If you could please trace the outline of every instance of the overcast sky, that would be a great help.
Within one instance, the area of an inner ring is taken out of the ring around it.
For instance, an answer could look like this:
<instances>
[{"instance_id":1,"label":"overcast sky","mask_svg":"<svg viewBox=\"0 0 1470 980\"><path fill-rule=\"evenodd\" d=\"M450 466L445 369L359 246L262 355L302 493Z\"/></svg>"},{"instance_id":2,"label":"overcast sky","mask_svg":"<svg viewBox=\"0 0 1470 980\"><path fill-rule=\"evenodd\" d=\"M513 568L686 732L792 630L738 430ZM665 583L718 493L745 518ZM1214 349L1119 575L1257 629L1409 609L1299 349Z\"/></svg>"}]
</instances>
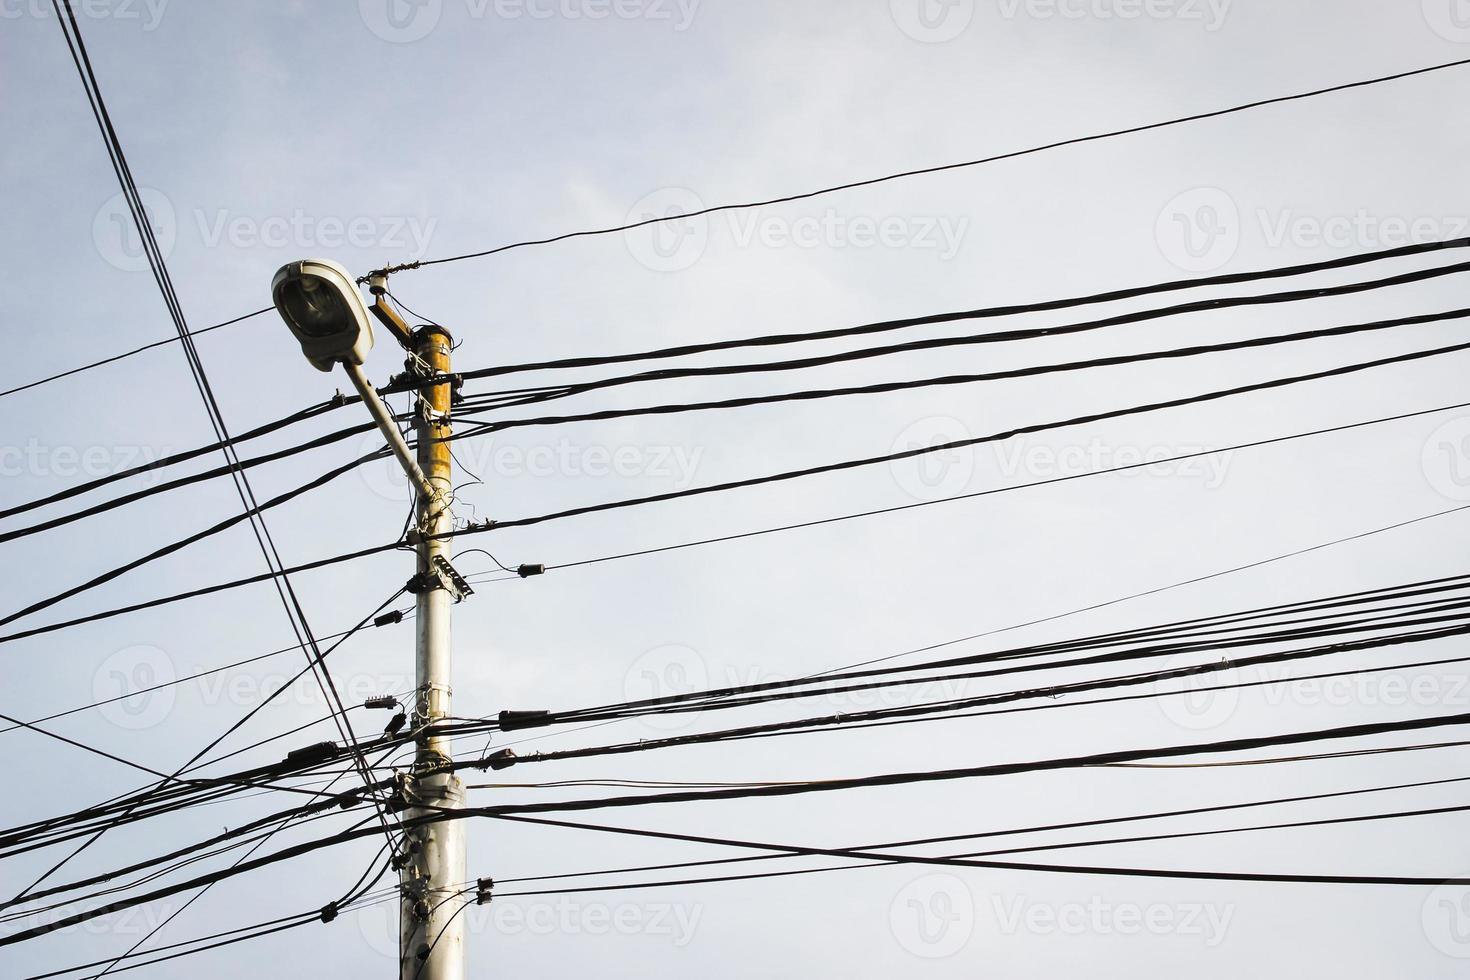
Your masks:
<instances>
[{"instance_id":1,"label":"overcast sky","mask_svg":"<svg viewBox=\"0 0 1470 980\"><path fill-rule=\"evenodd\" d=\"M367 269L988 155L1470 56L1470 6L1459 0L369 0L356 3L78 0L82 31L193 328L263 308L277 267L316 254ZM401 274L392 285L402 301L454 330L458 369L857 323L1071 295L1213 272L1247 271L1470 233L1464 181L1466 68L977 168ZM1470 501L1470 413L1447 413L1190 462L489 585L455 611L455 714L588 706L694 687L801 675L1055 615L1442 511ZM503 900L469 917L472 976L1169 976L1460 977L1470 956L1470 901L1463 890L1227 884L900 867L548 900ZM1462 341L1466 327L1450 324L1023 381L544 429L465 443L460 517L510 519L943 441ZM1468 401L1461 355L884 466L479 537L500 561L562 563L1035 480ZM7 357L0 390L171 335L172 328L125 223L117 187L48 2L0 0ZM808 779L1015 761L1470 711L1464 671L1419 668L1323 691L1287 685L1204 702L1173 699L678 749L508 771L506 781L603 778L724 781ZM1237 769L1084 771L638 810L607 818L625 826L838 847L1459 776L1470 752L1455 750ZM170 346L0 400L3 507L211 438L180 349ZM5 645L0 713L32 719L293 643L273 589L263 585ZM1180 318L1080 337L919 354L790 375L649 386L576 402L579 410L911 378L1181 346L1459 308L1465 291L1455 279L1341 299ZM1462 573L1470 515L1455 515L956 648L976 652ZM1229 871L1446 876L1470 874L1463 818L1455 816L1082 849L1036 860ZM16 609L238 512L234 489L217 480L6 546L6 596ZM302 664L297 653L53 723L56 731L156 768L176 767ZM387 976L396 968L392 905L155 968L158 977ZM344 379L315 372L273 314L208 334L198 346L229 425L241 431L329 397ZM359 876L377 845L366 840L219 885L158 937L159 945L325 905ZM408 499L385 463L269 513L285 561L296 564L393 539ZM472 824L470 874L500 879L728 856L706 848L561 830ZM9 731L0 824L30 822L139 787L143 774L23 731ZM264 570L243 526L20 623L52 622ZM412 563L399 552L296 578L317 633L345 630L406 580ZM203 838L280 804L254 798L111 834L67 869L77 875ZM368 631L333 656L333 674L349 701L413 688L411 626ZM175 904L4 950L7 977L121 953ZM1182 831L1467 802L1453 786L1148 826ZM547 735L522 748L570 747L872 705L798 701L674 726L666 720ZM255 470L256 494L271 497L375 446L370 438ZM302 685L224 747L239 747L321 717L321 696ZM1346 667L1456 656L1453 641L1335 658ZM60 855L48 850L0 864L0 890L15 893ZM262 764L331 733L322 725L227 763ZM581 796L588 790L482 789L477 804ZM380 384L401 365L383 337L366 368ZM274 436L276 448L340 426L341 415ZM467 575L495 568L473 553L456 562ZM1386 276L1443 259L1372 267ZM360 732L387 717L356 712Z\"/></svg>"}]
</instances>

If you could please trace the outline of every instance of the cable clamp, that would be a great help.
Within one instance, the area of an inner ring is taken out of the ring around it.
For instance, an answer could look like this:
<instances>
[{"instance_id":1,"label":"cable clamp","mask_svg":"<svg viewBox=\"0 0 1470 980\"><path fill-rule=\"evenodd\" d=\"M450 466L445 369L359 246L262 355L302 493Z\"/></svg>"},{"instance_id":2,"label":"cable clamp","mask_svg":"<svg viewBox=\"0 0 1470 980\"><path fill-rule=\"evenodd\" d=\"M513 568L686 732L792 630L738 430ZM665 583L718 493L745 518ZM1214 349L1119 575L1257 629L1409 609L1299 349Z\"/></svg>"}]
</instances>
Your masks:
<instances>
[{"instance_id":1,"label":"cable clamp","mask_svg":"<svg viewBox=\"0 0 1470 980\"><path fill-rule=\"evenodd\" d=\"M474 594L474 590L464 578L443 556L437 555L433 557L430 571L417 573L405 584L405 589L408 593L416 595L426 594L441 589L448 591L457 603Z\"/></svg>"},{"instance_id":2,"label":"cable clamp","mask_svg":"<svg viewBox=\"0 0 1470 980\"><path fill-rule=\"evenodd\" d=\"M499 751L482 760L476 767L483 770L487 768L496 771L500 771L508 768L520 761L512 749L507 748Z\"/></svg>"},{"instance_id":3,"label":"cable clamp","mask_svg":"<svg viewBox=\"0 0 1470 980\"><path fill-rule=\"evenodd\" d=\"M493 898L493 891L495 883L493 878L482 878L477 881L476 905L483 905L489 904Z\"/></svg>"},{"instance_id":4,"label":"cable clamp","mask_svg":"<svg viewBox=\"0 0 1470 980\"><path fill-rule=\"evenodd\" d=\"M498 724L501 731L505 732L546 726L551 724L550 712L546 710L504 710L498 714Z\"/></svg>"},{"instance_id":5,"label":"cable clamp","mask_svg":"<svg viewBox=\"0 0 1470 980\"><path fill-rule=\"evenodd\" d=\"M320 909L319 918L325 925L332 922L338 917L338 907L336 903L332 903Z\"/></svg>"}]
</instances>

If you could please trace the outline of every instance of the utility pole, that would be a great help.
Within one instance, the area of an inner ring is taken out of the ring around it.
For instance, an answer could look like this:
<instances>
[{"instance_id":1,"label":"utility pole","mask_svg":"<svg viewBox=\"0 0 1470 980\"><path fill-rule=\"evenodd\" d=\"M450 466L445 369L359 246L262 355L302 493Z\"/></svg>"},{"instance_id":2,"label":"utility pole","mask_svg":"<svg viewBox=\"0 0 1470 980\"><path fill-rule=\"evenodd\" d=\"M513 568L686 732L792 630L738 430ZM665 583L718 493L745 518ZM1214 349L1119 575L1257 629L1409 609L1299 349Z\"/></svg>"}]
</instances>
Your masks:
<instances>
[{"instance_id":1,"label":"utility pole","mask_svg":"<svg viewBox=\"0 0 1470 980\"><path fill-rule=\"evenodd\" d=\"M442 326L423 326L411 333L410 372L444 381L421 389L414 413L418 464L433 494L418 493L416 604L416 695L410 722L414 731L427 732L451 714L451 610L458 588L447 562L448 541L435 537L451 529L452 459L447 441L451 433L452 384L450 380L452 337ZM401 870L400 980L464 980L464 917L458 914L465 899L455 897L466 877L465 830L461 820L439 820L408 831L406 863ZM414 769L404 787L409 805L407 819L431 815L443 808L458 809L464 805L463 781L445 767L452 761L452 747L443 735L421 734L417 739Z\"/></svg>"},{"instance_id":2,"label":"utility pole","mask_svg":"<svg viewBox=\"0 0 1470 980\"><path fill-rule=\"evenodd\" d=\"M448 442L456 381L451 374L452 337L445 328L433 324L411 330L389 302L386 270L364 277L375 300L371 312L408 353L407 376L418 393L413 414L416 454L406 443L393 414L363 372L365 357L374 344L368 309L349 271L329 259L308 259L286 264L272 280L272 298L312 366L326 373L341 365L409 479L415 496L416 525L407 542L416 548L418 568L406 587L416 598L416 686L410 721L417 748L412 771L398 777L395 794L407 822L430 818L406 832L393 859L400 872L400 980L465 980L463 901L487 901L487 885L479 883L474 898L460 898L466 871L465 829L460 819L433 819L444 811L464 808L464 787L452 770L452 743L436 729L451 714L451 607L473 591L448 562L448 539L441 536L452 530L452 458ZM521 574L539 574L540 566L525 566Z\"/></svg>"}]
</instances>

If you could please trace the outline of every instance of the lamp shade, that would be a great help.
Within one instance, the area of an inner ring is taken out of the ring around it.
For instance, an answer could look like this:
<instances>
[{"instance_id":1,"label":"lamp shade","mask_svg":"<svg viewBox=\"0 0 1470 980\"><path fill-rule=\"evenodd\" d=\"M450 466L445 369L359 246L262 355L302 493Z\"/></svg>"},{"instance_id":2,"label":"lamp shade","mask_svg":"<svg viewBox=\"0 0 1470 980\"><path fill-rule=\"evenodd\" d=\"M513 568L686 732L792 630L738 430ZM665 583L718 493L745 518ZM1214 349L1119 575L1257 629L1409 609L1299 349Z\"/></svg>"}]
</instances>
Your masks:
<instances>
[{"instance_id":1,"label":"lamp shade","mask_svg":"<svg viewBox=\"0 0 1470 980\"><path fill-rule=\"evenodd\" d=\"M273 278L272 291L274 305L300 344L309 361L320 370L329 372L338 361L361 365L373 344L373 335L365 304L350 275L342 266L329 260L311 259L291 263L281 268Z\"/></svg>"}]
</instances>

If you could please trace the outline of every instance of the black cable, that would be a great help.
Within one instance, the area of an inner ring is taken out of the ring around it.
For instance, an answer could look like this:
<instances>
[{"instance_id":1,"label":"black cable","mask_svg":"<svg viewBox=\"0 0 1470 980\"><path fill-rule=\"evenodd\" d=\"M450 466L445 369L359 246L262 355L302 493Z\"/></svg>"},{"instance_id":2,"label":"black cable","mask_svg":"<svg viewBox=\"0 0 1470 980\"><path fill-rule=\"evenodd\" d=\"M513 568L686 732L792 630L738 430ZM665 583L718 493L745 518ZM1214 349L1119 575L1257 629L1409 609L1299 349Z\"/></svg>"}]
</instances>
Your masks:
<instances>
[{"instance_id":1,"label":"black cable","mask_svg":"<svg viewBox=\"0 0 1470 980\"><path fill-rule=\"evenodd\" d=\"M108 570L78 585L33 603L16 612L0 617L0 626L6 625L112 581L140 567L181 551L191 545L221 533L242 523L258 519L263 511L277 507L319 488L351 472L365 463L387 457L390 451L386 448L368 454L336 467L306 483L269 499L263 504L253 502L246 511L223 520L181 539L160 547L138 558ZM302 639L301 646L305 650L312 645L309 639Z\"/></svg>"},{"instance_id":2,"label":"black cable","mask_svg":"<svg viewBox=\"0 0 1470 980\"><path fill-rule=\"evenodd\" d=\"M919 839L858 845L852 850L870 850L931 845L1000 837L1021 836L1159 820L1182 816L1196 816L1283 805L1446 785L1470 781L1470 777L1453 778L1231 804L1217 805L1114 817ZM797 855L783 854L764 854L754 856L618 868L587 872L577 872L519 878L496 878L497 885L519 884L542 881L673 870L688 868L782 860ZM521 822L552 825L569 825L562 821L549 821L542 818L505 818Z\"/></svg>"},{"instance_id":3,"label":"black cable","mask_svg":"<svg viewBox=\"0 0 1470 980\"><path fill-rule=\"evenodd\" d=\"M953 769L902 772L773 786L696 792L685 792L481 807L435 812L402 821L404 831L448 820L577 811L784 796L1062 770L1194 755L1233 753L1276 746L1361 738L1391 733L1470 725L1470 713L1447 715L1232 740L1108 752L1069 757ZM295 845L245 862L234 868L156 889L144 894L55 918L0 937L0 946L7 946L196 888L210 881L234 877L320 849L376 835L376 828L369 827ZM1148 871L1152 876L1187 877L1193 873ZM1053 870L1051 866L1005 865L1020 870ZM1069 869L1071 873L1093 873L1093 869ZM1404 883L1399 879L1382 879L1381 883ZM1341 880L1358 882L1366 880L1354 877Z\"/></svg>"},{"instance_id":4,"label":"black cable","mask_svg":"<svg viewBox=\"0 0 1470 980\"><path fill-rule=\"evenodd\" d=\"M1462 595L1445 598L1446 593L1463 592L1470 584L1470 576L1461 575L1317 599L1260 607L1152 626L894 667L825 672L818 675L730 686L617 703L550 715L559 720L593 720L600 714L638 709L673 708L694 702L729 701L732 697L764 694L820 684L868 680L925 670L932 671L1116 647L1131 643L1154 644L1126 656L1222 651L1238 647L1346 633L1457 621L1461 615L1413 619L1408 616L1445 612L1458 614L1470 609L1470 597ZM1344 619L1345 610L1403 598L1421 598L1419 602L1394 605L1357 613L1358 619ZM966 675L906 678L901 683L921 684L952 680ZM1050 661L1019 669L1054 669L1078 662ZM823 695L847 692L856 688L827 686L810 692ZM1304 613L1308 615L1251 626L1245 625L1266 618ZM922 650L952 645L969 637L930 645ZM1243 637L1222 638L1245 629L1257 630Z\"/></svg>"},{"instance_id":5,"label":"black cable","mask_svg":"<svg viewBox=\"0 0 1470 980\"><path fill-rule=\"evenodd\" d=\"M1156 465L1153 461L1062 476L1029 483L996 488L890 507L739 533L546 566L547 570L569 569L748 539L778 533L885 515L1010 492L1014 490L1053 485L1102 475L1122 473ZM1470 402L1451 406L1348 424L1171 457L1158 462L1172 463L1270 445L1470 407ZM1155 590L1112 600L1103 604L1060 614L1056 617L1016 625L1007 629L1037 625L1120 602L1155 594ZM1207 577L1162 587L1166 590L1255 567L1254 564L1215 573ZM1458 508L1408 522L1412 523L1457 512ZM1406 526L1401 524L1367 533L1373 534ZM1265 560L1271 562L1302 554L1295 553ZM1311 549L1329 546L1337 541Z\"/></svg>"},{"instance_id":6,"label":"black cable","mask_svg":"<svg viewBox=\"0 0 1470 980\"><path fill-rule=\"evenodd\" d=\"M154 959L146 963L128 967L112 972L124 972L181 957L263 937L320 921L320 912L309 912L287 916L257 924L186 941L138 955L152 955L205 942L213 944ZM106 959L30 976L24 980L48 980L105 964ZM237 937L224 942L212 942L227 937Z\"/></svg>"},{"instance_id":7,"label":"black cable","mask_svg":"<svg viewBox=\"0 0 1470 980\"><path fill-rule=\"evenodd\" d=\"M508 394L556 392L558 397L637 382L803 369L878 357L958 346L969 346L1074 335L1177 316L1251 306L1262 306L1349 295L1420 282L1467 271L1470 263L1462 262L1370 281L1354 282L1343 285L1239 297L1218 298L1129 313L1073 324L928 339L822 355L771 362L657 370L601 381L525 390ZM1039 304L1033 308L1002 307L915 317L810 334L801 334L671 349L675 353L657 352L601 358L585 358L581 361L607 364L751 346L855 336L911 327L1022 313L1100 301L1091 298ZM471 380L533 369L510 366L463 372L460 377ZM1145 291L1124 291L1118 294L1104 294L1106 301L1129 295L1146 295L1161 287L1147 287ZM1470 239L1458 243L1436 244L1436 248L1470 247ZM562 364L553 366L590 366Z\"/></svg>"},{"instance_id":8,"label":"black cable","mask_svg":"<svg viewBox=\"0 0 1470 980\"><path fill-rule=\"evenodd\" d=\"M152 349L180 342L180 338L176 336L150 343L137 348L8 389L0 391L0 398L24 391L92 369L110 364ZM273 308L266 308L206 327L190 331L190 336L195 337L271 312Z\"/></svg>"},{"instance_id":9,"label":"black cable","mask_svg":"<svg viewBox=\"0 0 1470 980\"><path fill-rule=\"evenodd\" d=\"M68 854L63 860L47 869L42 875L0 907L1 909L13 906L21 902L53 874L73 858L87 849L104 835L118 821L114 820L104 825L82 845ZM294 683L294 678L263 699L243 717L205 747L197 752L182 766L171 775L175 778L189 766L195 763L231 734L245 724ZM328 655L347 641L350 637L370 623L377 614L404 594L404 589L399 589L326 651ZM165 781L155 786L153 792L165 785ZM146 792L139 802L148 798Z\"/></svg>"},{"instance_id":10,"label":"black cable","mask_svg":"<svg viewBox=\"0 0 1470 980\"><path fill-rule=\"evenodd\" d=\"M374 423L365 423L334 432L291 446L255 457L239 461L238 466L226 465L151 485L64 515L57 516L26 527L0 533L0 544L63 526L149 498L226 476L237 470L253 469L264 464L288 458L374 430ZM48 503L71 493L67 491L41 501L34 501L17 510ZM167 462L162 460L148 466L156 467ZM223 449L224 445L214 444L211 449ZM232 441L236 444L246 440L238 438ZM103 479L109 482L120 475ZM180 455L188 456L198 451Z\"/></svg>"},{"instance_id":11,"label":"black cable","mask_svg":"<svg viewBox=\"0 0 1470 980\"><path fill-rule=\"evenodd\" d=\"M961 698L951 700L765 723L733 729L517 756L515 764L633 753L671 747L707 744L797 730L836 728L871 720L924 715L1023 700L1047 699L1054 707L1064 703L1053 700L1068 695L1191 678L1229 670L1270 665L1470 634L1470 624L1463 615L1458 626L1341 642L1168 669ZM702 701L692 705L645 709L644 714L718 710L763 704L792 698L815 697L850 691L864 691L898 685L997 677L1021 672L1044 671L1104 664L1143 658L1177 655L1178 651L1162 647L1151 650L1114 652L1061 663L1035 663L922 679L905 678L810 691L781 690L737 700ZM550 715L551 724L629 717L624 708ZM1152 692L1151 697L1167 697L1190 692L1166 690ZM1284 683L1284 679L1267 679L1256 684Z\"/></svg>"},{"instance_id":12,"label":"black cable","mask_svg":"<svg viewBox=\"0 0 1470 980\"><path fill-rule=\"evenodd\" d=\"M129 958L180 915L205 895L213 887L213 883L205 886L156 925L122 954L110 960L92 980L97 980L109 973L123 960ZM239 858L235 862L235 866L246 860L264 846L277 834L291 826L293 820L287 820L266 834ZM347 892L351 894L364 884L382 853L390 847L391 843L379 851L362 877ZM347 773L343 772L318 792L318 796L324 795Z\"/></svg>"},{"instance_id":13,"label":"black cable","mask_svg":"<svg viewBox=\"0 0 1470 980\"><path fill-rule=\"evenodd\" d=\"M238 496L272 575L272 579L297 639L310 648L322 694L334 700L341 714L335 722L344 742L356 753L360 765L364 764L344 706L324 662L319 647L262 515L248 477L242 470L219 405L195 345L165 261L157 243L120 140L107 109L71 0L53 0L53 6L119 183L140 236L154 278L176 328L197 389L214 433L222 446ZM385 834L391 840L386 814L379 808ZM362 770L365 784L371 781L366 769Z\"/></svg>"},{"instance_id":14,"label":"black cable","mask_svg":"<svg viewBox=\"0 0 1470 980\"><path fill-rule=\"evenodd\" d=\"M519 428L735 409L790 402L804 402L859 395L887 394L902 391L1029 378L1051 374L1183 358L1327 338L1470 317L1470 307L1453 311L1217 344L1113 356L982 373L955 375L824 389L811 389L708 401L603 410L572 415L529 417L477 423L450 438L465 439L479 434L496 433ZM1463 349L1467 346L1443 349L1445 353Z\"/></svg>"},{"instance_id":15,"label":"black cable","mask_svg":"<svg viewBox=\"0 0 1470 980\"><path fill-rule=\"evenodd\" d=\"M1076 426L1204 403L1250 393L1271 390L1311 381L1333 378L1381 367L1470 350L1470 343L1412 352L1305 374L1282 378L1125 408L1093 413L1064 420L1026 425L991 434L885 454L640 497L577 507L530 518L494 522L490 525L454 532L453 536L510 528L527 527L563 519L739 489L743 489L919 457L928 454L971 447L1064 427ZM691 410L688 406L659 406L618 413L599 413L605 418L674 413Z\"/></svg>"},{"instance_id":16,"label":"black cable","mask_svg":"<svg viewBox=\"0 0 1470 980\"><path fill-rule=\"evenodd\" d=\"M215 443L162 457L153 461L90 480L37 499L0 510L1 520L75 497L114 483L208 455L226 448L222 442ZM281 419L256 427L233 438L233 444L238 445L317 417L340 407L337 399L293 413ZM371 422L365 427L361 426L314 441L278 454L241 463L247 468L343 439L372 428ZM228 466L192 478L191 482L229 473ZM188 484L174 482L169 488L174 489Z\"/></svg>"},{"instance_id":17,"label":"black cable","mask_svg":"<svg viewBox=\"0 0 1470 980\"><path fill-rule=\"evenodd\" d=\"M173 680L141 688L110 698L55 712L39 718L31 719L29 723L17 723L8 728L0 728L0 735L31 725L40 724L175 686L186 684L205 677L247 666L303 649L303 645L294 645L274 651L199 672ZM332 641L348 635L347 630L318 638L322 641ZM412 617L412 609L401 613L404 619Z\"/></svg>"},{"instance_id":18,"label":"black cable","mask_svg":"<svg viewBox=\"0 0 1470 980\"><path fill-rule=\"evenodd\" d=\"M1355 814L1348 817L1328 817L1317 820L1296 820L1242 827L1149 835L1093 840L1068 840L1062 843L1045 843L940 856L937 861L919 857L916 862L953 862L1018 854L1033 854L1040 851L1069 851L1073 849L1115 845L1119 843L1156 843L1162 840L1175 840L1263 832L1267 830L1294 830L1365 823L1414 817L1438 817L1470 811L1470 804L1455 807L1436 807L1371 814ZM536 820L532 818L507 817L507 820L578 830L645 836L640 830L563 820ZM862 857L877 849L906 848L928 842L901 839L900 842L851 848L814 849L817 857ZM763 858L736 858L730 861L687 861L669 865L647 865L626 870L630 873L658 870L662 868L707 867L713 864L763 860ZM1352 884L1359 883L1382 884L1422 884L1421 880L1365 880L1354 877L1331 878L1326 882ZM763 857L815 857L803 849L789 849L776 847L777 854ZM885 855L878 864L910 864L917 855ZM601 876L620 871L585 871L571 876L546 876L549 878ZM592 886L590 890L619 890L623 887L645 887L643 883L624 886ZM662 839L693 840L685 835L650 835ZM957 835L947 840L961 840L992 835ZM854 870L871 864L842 865L842 870ZM1274 877L1269 880L1298 881L1296 876ZM729 839L729 846L742 846L742 842ZM513 892L503 896L528 895L528 892ZM1430 880L1429 884L1444 884L1446 880ZM697 842L713 844L717 840L710 839ZM585 889L565 889L558 892L571 892ZM539 879L522 879L532 883Z\"/></svg>"},{"instance_id":19,"label":"black cable","mask_svg":"<svg viewBox=\"0 0 1470 980\"><path fill-rule=\"evenodd\" d=\"M743 481L591 506L539 517L477 526L437 535L435 539L447 539L508 527L529 526L560 518L633 506L840 470L1013 437L1024 434L1165 409L1334 376L1470 348L1463 346L1415 352L1390 358L1169 401L1032 426L970 440ZM270 580L271 574L261 574L100 612L75 619L0 636L2 644ZM555 567L574 567L788 530L909 509L917 504L847 516L584 561ZM1184 459L1315 435L1446 411L1463 406L1453 406L1357 423L1177 457ZM293 566L285 572L296 574L394 551L402 545L397 541ZM951 499L964 499L1135 469L1142 463L959 496ZM1470 507L1466 505L1411 520L1407 524L1452 514Z\"/></svg>"},{"instance_id":20,"label":"black cable","mask_svg":"<svg viewBox=\"0 0 1470 980\"><path fill-rule=\"evenodd\" d=\"M580 386L550 389L521 401L530 404L619 383L751 370L781 370L925 347L1043 337L1237 305L1278 303L1346 294L1408 283L1464 270L1466 263L1367 282L1352 283L1342 286L1249 297L1204 301L1081 324L940 340L775 364L691 369L674 372L658 372ZM1342 267L1345 260L1208 279L1163 284L1075 299L927 316L805 335L789 335L708 345L712 349L865 334L899 327L1069 307L1199 285L1283 277L1326 268ZM0 543L60 526L148 497L229 474L228 466L143 489L104 503L27 528L0 534ZM70 498L123 479L171 466L224 447L217 443L112 474L0 512L0 519ZM361 399L339 395L331 401L245 433L231 440L235 446ZM549 366L577 366L697 352L704 347L603 358L580 359L576 364L548 364L470 371L460 378L475 378ZM240 468L250 468L370 431L373 426L364 424L319 437L304 444L240 463ZM1470 247L1469 239L1350 256L1350 263L1363 263L1430 250ZM472 406L496 407L498 396L480 395L467 400Z\"/></svg>"},{"instance_id":21,"label":"black cable","mask_svg":"<svg viewBox=\"0 0 1470 980\"><path fill-rule=\"evenodd\" d=\"M420 963L413 975L413 980L418 980L435 948L456 920L470 907L477 904L475 899L471 897L462 902L460 906L450 915L432 941L421 954L417 953L412 954L419 957ZM400 972L407 961L408 951L405 950L401 956L399 966Z\"/></svg>"},{"instance_id":22,"label":"black cable","mask_svg":"<svg viewBox=\"0 0 1470 980\"><path fill-rule=\"evenodd\" d=\"M1046 152L1051 150L1181 125L1241 113L1268 106L1287 103L1428 74L1470 64L1469 58L1418 69L1341 84L1295 94L1253 101L1230 107L1092 135L1067 139L1029 148L966 161L912 170L821 188L813 191L739 204L718 205L679 215L664 216L607 228L567 233L544 239L522 241L476 252L403 264L384 271L407 270L489 256L512 250L555 243L578 238L613 234L674 220L685 220L731 210L751 209L811 199L816 197L908 178L974 167Z\"/></svg>"},{"instance_id":23,"label":"black cable","mask_svg":"<svg viewBox=\"0 0 1470 980\"><path fill-rule=\"evenodd\" d=\"M544 821L548 824L576 829L777 852L795 856L851 857L881 864L907 864L1013 870L1080 875L1274 883L1346 884L1434 887L1449 885L1470 885L1470 877L1271 874L1062 865L1003 862L956 856L917 856L867 850L810 847L650 831L564 821ZM801 872L787 872L702 879L633 883L502 893L498 896L503 898L603 892L770 877ZM1370 815L1359 820L1384 819L1465 811L1468 807L1456 807L1406 814ZM849 870L858 866L807 870Z\"/></svg>"},{"instance_id":24,"label":"black cable","mask_svg":"<svg viewBox=\"0 0 1470 980\"><path fill-rule=\"evenodd\" d=\"M850 360L946 346L1056 336L1184 314L1244 305L1273 304L1348 294L1416 282L1470 269L1469 262L1387 278L1332 287L1246 297L1208 300L1073 325L912 342L899 345L775 363L705 367L660 371L541 391L523 400L527 405L635 382L804 368ZM0 544L106 512L136 501L229 474L229 466L163 483L25 528L0 533ZM1 517L72 496L144 470L155 470L199 455L200 449L166 458L0 513ZM242 470L332 443L372 429L368 423L318 437L306 443L240 463ZM1360 325L1273 339L1281 343L1433 322L1433 317ZM1031 376L1059 371L1134 362L1127 357L970 377L969 382ZM236 444L304 419L361 399L342 397L282 421L255 430L232 441ZM1137 360L1234 350L1269 344L1272 339L1253 342L1137 356ZM470 412L500 408L500 395L481 395L465 400ZM960 379L937 379L932 382L907 382L892 390L936 384L969 383ZM962 313L912 319L904 323L941 322L959 317ZM487 372L469 372L461 378L480 377ZM864 393L865 389L833 394ZM508 427L535 423L511 422Z\"/></svg>"},{"instance_id":25,"label":"black cable","mask_svg":"<svg viewBox=\"0 0 1470 980\"><path fill-rule=\"evenodd\" d=\"M1436 661L1436 663L1455 663L1455 661ZM1360 673L1360 671L1342 671L1342 673ZM1236 666L1241 666L1241 664L1236 664ZM1300 679L1291 679L1294 680L1302 680ZM1411 663L1410 666L1414 666ZM1382 670L1388 670L1387 668Z\"/></svg>"},{"instance_id":26,"label":"black cable","mask_svg":"<svg viewBox=\"0 0 1470 980\"><path fill-rule=\"evenodd\" d=\"M699 411L862 394L888 393L917 388L1025 378L1054 373L1234 351L1411 326L1470 316L1470 309L1345 326L1226 343L1062 363L993 372L824 390L756 396L679 406L678 411ZM221 475L229 469L183 478L33 526L0 534L1 543L67 524L147 497ZM668 414L670 406L646 410L614 410L577 416L505 420L479 424L455 438L531 425L556 424L626 417L631 414ZM660 380L662 375L689 376L705 372L718 373L747 369L765 369L768 365L689 369L607 381L568 390L557 395L582 393L596 388L640 380ZM336 476L385 455L381 449L333 471ZM225 530L230 524L220 524L189 541ZM867 353L865 351L813 360L824 361ZM163 550L152 557L161 557L172 552ZM335 441L341 432L323 438ZM283 452L264 458L281 458ZM307 445L323 444L320 438ZM299 446L287 453L303 451ZM1170 311L1153 311L1166 316ZM0 620L1 626L12 620ZM1119 318L1131 322L1133 317Z\"/></svg>"}]
</instances>

